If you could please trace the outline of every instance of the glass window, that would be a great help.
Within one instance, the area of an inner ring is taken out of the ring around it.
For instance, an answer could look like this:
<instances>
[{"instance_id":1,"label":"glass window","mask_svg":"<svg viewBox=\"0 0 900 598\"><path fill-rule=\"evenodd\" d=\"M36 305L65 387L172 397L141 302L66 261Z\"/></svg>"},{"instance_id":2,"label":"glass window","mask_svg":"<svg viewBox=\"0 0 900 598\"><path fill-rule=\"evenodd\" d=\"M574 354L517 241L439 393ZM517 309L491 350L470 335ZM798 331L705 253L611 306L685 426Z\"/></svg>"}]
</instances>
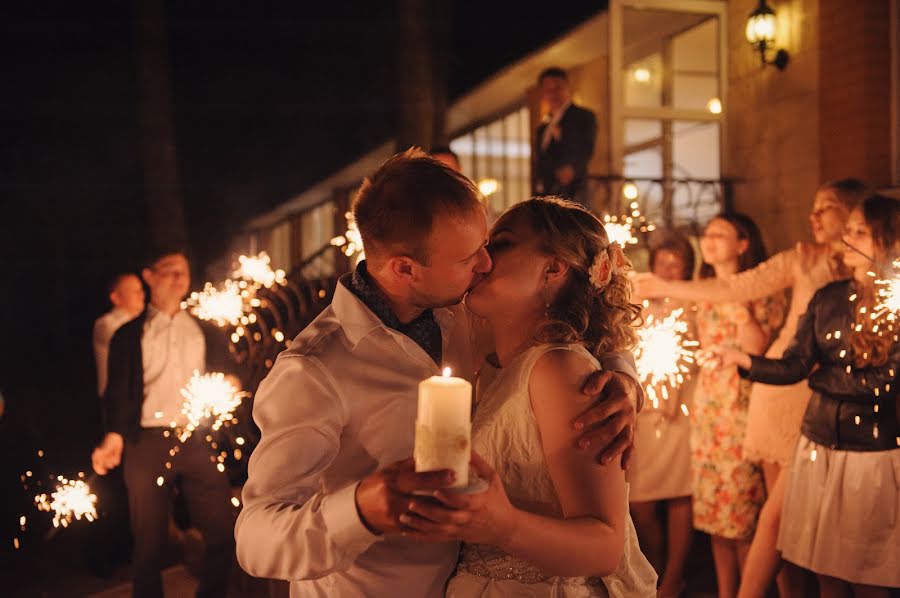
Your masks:
<instances>
[{"instance_id":1,"label":"glass window","mask_svg":"<svg viewBox=\"0 0 900 598\"><path fill-rule=\"evenodd\" d=\"M335 204L330 201L322 204L303 213L302 218L302 259L304 260L326 246L334 236ZM327 251L309 264L306 272L310 275L317 275L321 277L329 276L334 273L334 251Z\"/></svg>"},{"instance_id":2,"label":"glass window","mask_svg":"<svg viewBox=\"0 0 900 598\"><path fill-rule=\"evenodd\" d=\"M488 198L490 210L495 214L499 214L512 204L530 197L531 180L531 147L528 109L523 107L452 140L450 146L459 156L463 173L477 183Z\"/></svg>"}]
</instances>

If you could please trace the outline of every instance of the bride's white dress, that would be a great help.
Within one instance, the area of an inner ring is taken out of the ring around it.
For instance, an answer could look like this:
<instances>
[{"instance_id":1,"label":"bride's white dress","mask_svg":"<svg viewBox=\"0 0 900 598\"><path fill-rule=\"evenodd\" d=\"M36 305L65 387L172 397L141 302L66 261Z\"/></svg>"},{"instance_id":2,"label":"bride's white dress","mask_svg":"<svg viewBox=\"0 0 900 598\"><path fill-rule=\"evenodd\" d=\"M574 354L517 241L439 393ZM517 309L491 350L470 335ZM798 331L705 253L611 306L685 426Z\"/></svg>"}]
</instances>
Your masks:
<instances>
[{"instance_id":1,"label":"bride's white dress","mask_svg":"<svg viewBox=\"0 0 900 598\"><path fill-rule=\"evenodd\" d=\"M472 446L498 473L513 505L533 513L562 518L562 511L544 457L537 423L532 411L529 393L529 378L533 366L542 355L551 350L569 350L578 352L600 369L596 359L581 345L543 344L522 353L505 368L498 369L486 364L482 367L478 403L473 421ZM449 583L446 596L455 598L472 597L575 598L600 596L623 597L655 597L657 575L640 550L634 527L629 515L627 522L624 553L616 571L610 576L573 578L548 576L530 563L491 546L464 544L456 573Z\"/></svg>"}]
</instances>

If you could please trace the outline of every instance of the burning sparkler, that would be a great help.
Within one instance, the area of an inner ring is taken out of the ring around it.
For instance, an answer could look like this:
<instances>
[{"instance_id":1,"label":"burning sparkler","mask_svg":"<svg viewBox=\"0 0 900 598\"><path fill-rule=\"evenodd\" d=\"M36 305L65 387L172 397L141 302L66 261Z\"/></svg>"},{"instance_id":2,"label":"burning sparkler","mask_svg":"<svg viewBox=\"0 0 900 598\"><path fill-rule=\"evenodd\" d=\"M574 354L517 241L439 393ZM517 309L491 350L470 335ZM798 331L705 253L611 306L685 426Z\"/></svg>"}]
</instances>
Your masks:
<instances>
[{"instance_id":1,"label":"burning sparkler","mask_svg":"<svg viewBox=\"0 0 900 598\"><path fill-rule=\"evenodd\" d=\"M238 259L240 266L233 274L234 278L249 281L262 286L269 288L275 284L285 284L285 272L282 270L273 270L271 266L271 260L267 253L264 251L254 256L249 256L241 255Z\"/></svg>"},{"instance_id":2,"label":"burning sparkler","mask_svg":"<svg viewBox=\"0 0 900 598\"><path fill-rule=\"evenodd\" d=\"M876 304L873 310L873 314L872 319L884 321L892 323L900 319L900 258L896 258L892 264L893 268L892 277L875 281L876 289Z\"/></svg>"},{"instance_id":3,"label":"burning sparkler","mask_svg":"<svg viewBox=\"0 0 900 598\"><path fill-rule=\"evenodd\" d=\"M236 326L245 312L250 310L253 301L259 301L251 298L247 289L242 289L238 282L227 279L220 290L207 281L202 291L191 293L190 297L181 306L190 310L192 314L203 320L213 321L219 326L231 325Z\"/></svg>"},{"instance_id":4,"label":"burning sparkler","mask_svg":"<svg viewBox=\"0 0 900 598\"><path fill-rule=\"evenodd\" d=\"M637 244L638 240L635 235L636 232L646 233L656 229L655 224L649 223L645 217L641 215L637 202L631 202L630 207L631 211L630 215L620 216L610 216L608 215L604 217L604 227L607 233L610 243L618 243L624 247L629 244Z\"/></svg>"},{"instance_id":5,"label":"burning sparkler","mask_svg":"<svg viewBox=\"0 0 900 598\"><path fill-rule=\"evenodd\" d=\"M182 411L189 422L179 436L179 440L183 442L197 429L203 420L210 420L210 427L214 430L218 430L223 424L232 420L234 411L249 394L248 392L240 391L221 373L215 372L202 375L195 371L191 379L181 392L185 400Z\"/></svg>"},{"instance_id":6,"label":"burning sparkler","mask_svg":"<svg viewBox=\"0 0 900 598\"><path fill-rule=\"evenodd\" d=\"M647 392L655 408L659 406L659 395L668 400L668 389L678 388L684 381L690 365L695 361L695 348L700 343L687 338L688 323L680 318L684 310L680 308L661 319L649 315L644 326L637 331L639 340L635 358L637 369Z\"/></svg>"},{"instance_id":7,"label":"burning sparkler","mask_svg":"<svg viewBox=\"0 0 900 598\"><path fill-rule=\"evenodd\" d=\"M348 257L352 257L357 253L356 262L357 264L365 258L362 240L356 223L351 212L347 212L345 216L347 223L347 229L344 234L334 237L330 242L332 246L340 247L344 254Z\"/></svg>"},{"instance_id":8,"label":"burning sparkler","mask_svg":"<svg viewBox=\"0 0 900 598\"><path fill-rule=\"evenodd\" d=\"M53 512L53 528L66 527L74 520L79 520L84 518L90 522L94 521L97 517L96 505L97 499L96 495L92 493L88 484L81 480L69 480L62 476L57 476L58 484L55 491L49 495L45 494L40 494L35 497L35 502L38 509L47 512Z\"/></svg>"}]
</instances>

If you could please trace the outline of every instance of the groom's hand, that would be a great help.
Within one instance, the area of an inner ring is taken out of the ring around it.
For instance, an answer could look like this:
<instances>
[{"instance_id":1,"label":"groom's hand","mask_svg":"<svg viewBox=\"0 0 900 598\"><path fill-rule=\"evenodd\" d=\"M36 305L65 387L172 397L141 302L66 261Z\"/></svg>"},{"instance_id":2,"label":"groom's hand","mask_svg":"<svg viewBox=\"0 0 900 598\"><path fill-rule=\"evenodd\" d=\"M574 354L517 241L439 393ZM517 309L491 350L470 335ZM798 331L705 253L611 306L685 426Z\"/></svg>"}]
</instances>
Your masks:
<instances>
[{"instance_id":1,"label":"groom's hand","mask_svg":"<svg viewBox=\"0 0 900 598\"><path fill-rule=\"evenodd\" d=\"M604 371L597 371L588 378L582 389L583 393L595 399L592 405L575 420L574 428L583 432L576 442L579 449L596 451L597 460L605 465L620 454L622 467L626 468L632 452L633 444L633 431L636 418L637 390L637 382L629 376L620 372Z\"/></svg>"},{"instance_id":2,"label":"groom's hand","mask_svg":"<svg viewBox=\"0 0 900 598\"><path fill-rule=\"evenodd\" d=\"M444 470L416 473L414 459L410 458L395 463L380 471L374 473L363 479L358 486L355 494L356 506L362 522L374 533L399 533L401 529L400 516L406 512L414 491L421 490L435 490L453 485L455 475L452 470Z\"/></svg>"}]
</instances>

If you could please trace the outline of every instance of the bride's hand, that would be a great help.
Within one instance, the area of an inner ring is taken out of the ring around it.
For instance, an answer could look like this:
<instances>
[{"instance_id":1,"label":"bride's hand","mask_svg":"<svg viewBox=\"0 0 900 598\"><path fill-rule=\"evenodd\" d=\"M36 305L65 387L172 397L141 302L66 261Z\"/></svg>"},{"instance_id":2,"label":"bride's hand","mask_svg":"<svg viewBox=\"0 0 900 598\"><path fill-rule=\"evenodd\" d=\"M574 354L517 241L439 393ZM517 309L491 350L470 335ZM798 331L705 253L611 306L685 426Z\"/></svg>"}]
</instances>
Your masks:
<instances>
[{"instance_id":1,"label":"bride's hand","mask_svg":"<svg viewBox=\"0 0 900 598\"><path fill-rule=\"evenodd\" d=\"M473 450L471 465L479 477L489 483L488 489L480 493L468 495L456 493L449 489L435 491L433 500L426 497L415 497L410 501L409 512L401 516L400 521L406 528L404 535L425 541L442 542L462 540L471 543L479 543L502 547L512 536L518 511L510 504L499 475Z\"/></svg>"}]
</instances>

